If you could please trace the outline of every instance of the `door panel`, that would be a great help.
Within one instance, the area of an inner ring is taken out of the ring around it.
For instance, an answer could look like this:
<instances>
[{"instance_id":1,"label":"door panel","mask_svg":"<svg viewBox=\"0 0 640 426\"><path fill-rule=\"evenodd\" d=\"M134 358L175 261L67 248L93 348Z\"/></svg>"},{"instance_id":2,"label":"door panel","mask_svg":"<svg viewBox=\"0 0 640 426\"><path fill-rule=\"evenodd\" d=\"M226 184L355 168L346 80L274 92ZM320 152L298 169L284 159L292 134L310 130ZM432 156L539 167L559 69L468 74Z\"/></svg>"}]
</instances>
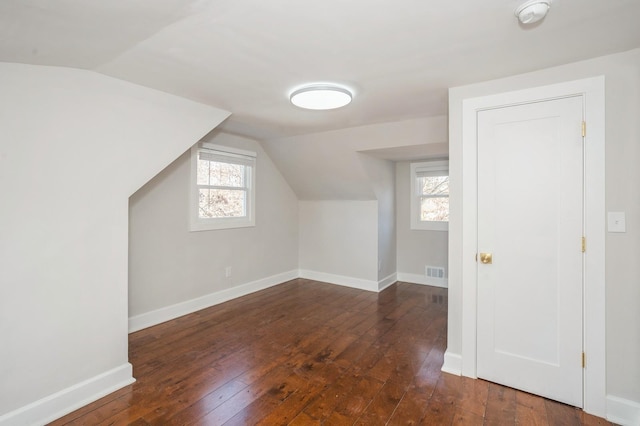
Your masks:
<instances>
[{"instance_id":1,"label":"door panel","mask_svg":"<svg viewBox=\"0 0 640 426\"><path fill-rule=\"evenodd\" d=\"M491 264L478 263L478 313L477 372L480 377L577 406L582 406L582 288L583 182L582 97L572 97L478 112L478 252L491 252L493 259Z\"/></svg>"}]
</instances>

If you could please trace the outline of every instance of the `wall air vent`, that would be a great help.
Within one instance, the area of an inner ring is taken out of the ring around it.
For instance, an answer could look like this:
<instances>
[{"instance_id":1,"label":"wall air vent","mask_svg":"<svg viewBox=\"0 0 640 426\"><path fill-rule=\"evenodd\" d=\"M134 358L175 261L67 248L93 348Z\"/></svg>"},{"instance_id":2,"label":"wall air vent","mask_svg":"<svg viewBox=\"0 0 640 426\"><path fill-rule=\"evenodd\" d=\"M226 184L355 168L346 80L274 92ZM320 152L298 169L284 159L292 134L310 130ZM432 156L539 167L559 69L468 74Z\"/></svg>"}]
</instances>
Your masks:
<instances>
[{"instance_id":1,"label":"wall air vent","mask_svg":"<svg viewBox=\"0 0 640 426\"><path fill-rule=\"evenodd\" d=\"M445 272L443 267L427 266L425 268L425 273L427 278L432 279L436 279L443 280L445 277Z\"/></svg>"}]
</instances>

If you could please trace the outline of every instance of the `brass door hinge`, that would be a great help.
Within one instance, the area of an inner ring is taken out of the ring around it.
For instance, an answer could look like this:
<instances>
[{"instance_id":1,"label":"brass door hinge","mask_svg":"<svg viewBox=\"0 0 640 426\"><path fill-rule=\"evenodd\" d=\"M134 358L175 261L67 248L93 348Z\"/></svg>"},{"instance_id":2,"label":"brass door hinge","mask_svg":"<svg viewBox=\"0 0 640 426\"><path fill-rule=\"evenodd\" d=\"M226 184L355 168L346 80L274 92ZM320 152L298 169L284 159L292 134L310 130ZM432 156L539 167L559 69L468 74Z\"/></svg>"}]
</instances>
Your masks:
<instances>
[{"instance_id":1,"label":"brass door hinge","mask_svg":"<svg viewBox=\"0 0 640 426\"><path fill-rule=\"evenodd\" d=\"M585 352L582 352L582 368L586 368L586 356Z\"/></svg>"},{"instance_id":2,"label":"brass door hinge","mask_svg":"<svg viewBox=\"0 0 640 426\"><path fill-rule=\"evenodd\" d=\"M586 253L586 237L583 236L582 239L581 246L583 254L585 251Z\"/></svg>"},{"instance_id":3,"label":"brass door hinge","mask_svg":"<svg viewBox=\"0 0 640 426\"><path fill-rule=\"evenodd\" d=\"M586 137L586 123L584 120L582 123L582 137Z\"/></svg>"}]
</instances>

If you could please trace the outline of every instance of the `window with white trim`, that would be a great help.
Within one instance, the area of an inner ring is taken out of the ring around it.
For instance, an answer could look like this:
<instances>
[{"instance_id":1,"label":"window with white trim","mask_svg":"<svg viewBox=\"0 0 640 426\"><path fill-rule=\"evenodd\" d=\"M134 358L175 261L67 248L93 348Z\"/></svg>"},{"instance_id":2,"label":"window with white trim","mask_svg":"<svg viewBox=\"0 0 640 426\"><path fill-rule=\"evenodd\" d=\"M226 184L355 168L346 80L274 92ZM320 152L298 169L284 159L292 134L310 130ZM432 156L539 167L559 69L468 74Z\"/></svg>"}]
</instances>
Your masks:
<instances>
[{"instance_id":1,"label":"window with white trim","mask_svg":"<svg viewBox=\"0 0 640 426\"><path fill-rule=\"evenodd\" d=\"M191 152L190 231L197 231L255 226L255 173L256 153L229 147L204 143L200 143L193 146Z\"/></svg>"},{"instance_id":2,"label":"window with white trim","mask_svg":"<svg viewBox=\"0 0 640 426\"><path fill-rule=\"evenodd\" d=\"M447 231L449 218L449 182L448 161L431 161L433 162L412 163L410 168L411 172L411 229L424 230Z\"/></svg>"}]
</instances>

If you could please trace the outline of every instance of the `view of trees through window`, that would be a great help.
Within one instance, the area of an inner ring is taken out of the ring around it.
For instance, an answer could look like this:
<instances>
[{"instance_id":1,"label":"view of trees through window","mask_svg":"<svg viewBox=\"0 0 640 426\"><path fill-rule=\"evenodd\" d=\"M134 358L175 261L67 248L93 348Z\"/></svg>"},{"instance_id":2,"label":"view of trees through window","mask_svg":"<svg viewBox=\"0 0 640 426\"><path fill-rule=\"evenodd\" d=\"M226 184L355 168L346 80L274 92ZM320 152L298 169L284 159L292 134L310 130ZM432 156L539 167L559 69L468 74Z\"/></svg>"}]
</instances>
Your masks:
<instances>
[{"instance_id":1,"label":"view of trees through window","mask_svg":"<svg viewBox=\"0 0 640 426\"><path fill-rule=\"evenodd\" d=\"M449 221L449 176L425 176L417 178L420 197L420 221Z\"/></svg>"},{"instance_id":2,"label":"view of trees through window","mask_svg":"<svg viewBox=\"0 0 640 426\"><path fill-rule=\"evenodd\" d=\"M198 217L204 219L211 218L242 217L246 216L247 187L246 182L246 165L199 159L198 157L197 166L197 182L199 194L199 200Z\"/></svg>"}]
</instances>

